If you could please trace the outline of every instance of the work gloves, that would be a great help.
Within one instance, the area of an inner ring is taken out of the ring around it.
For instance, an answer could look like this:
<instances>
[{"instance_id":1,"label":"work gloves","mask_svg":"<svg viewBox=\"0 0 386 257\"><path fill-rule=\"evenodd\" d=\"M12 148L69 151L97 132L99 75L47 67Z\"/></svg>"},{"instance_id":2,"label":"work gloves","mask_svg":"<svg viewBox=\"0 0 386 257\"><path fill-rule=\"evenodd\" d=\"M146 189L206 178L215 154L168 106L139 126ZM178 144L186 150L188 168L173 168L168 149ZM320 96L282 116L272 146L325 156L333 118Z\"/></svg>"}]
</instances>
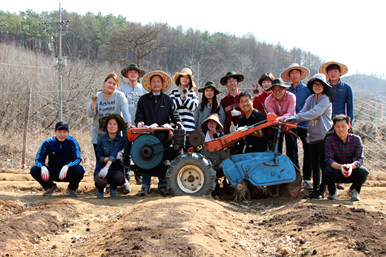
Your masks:
<instances>
[{"instance_id":1,"label":"work gloves","mask_svg":"<svg viewBox=\"0 0 386 257\"><path fill-rule=\"evenodd\" d=\"M68 167L67 165L64 165L61 170L59 176L59 180L63 180L65 179L67 175Z\"/></svg>"},{"instance_id":2,"label":"work gloves","mask_svg":"<svg viewBox=\"0 0 386 257\"><path fill-rule=\"evenodd\" d=\"M288 117L283 121L286 122L295 122L296 120L296 116L295 115L293 116Z\"/></svg>"},{"instance_id":3,"label":"work gloves","mask_svg":"<svg viewBox=\"0 0 386 257\"><path fill-rule=\"evenodd\" d=\"M352 171L352 165L349 164L345 164L341 166L341 170L342 174L346 177L349 177L351 175Z\"/></svg>"},{"instance_id":4,"label":"work gloves","mask_svg":"<svg viewBox=\"0 0 386 257\"><path fill-rule=\"evenodd\" d=\"M47 181L49 180L49 176L50 176L49 172L46 166L42 166L41 171L41 176L42 180L46 182Z\"/></svg>"},{"instance_id":5,"label":"work gloves","mask_svg":"<svg viewBox=\"0 0 386 257\"><path fill-rule=\"evenodd\" d=\"M105 168L102 168L98 174L99 177L101 178L105 178L108 172L108 168L107 167L103 167Z\"/></svg>"}]
</instances>

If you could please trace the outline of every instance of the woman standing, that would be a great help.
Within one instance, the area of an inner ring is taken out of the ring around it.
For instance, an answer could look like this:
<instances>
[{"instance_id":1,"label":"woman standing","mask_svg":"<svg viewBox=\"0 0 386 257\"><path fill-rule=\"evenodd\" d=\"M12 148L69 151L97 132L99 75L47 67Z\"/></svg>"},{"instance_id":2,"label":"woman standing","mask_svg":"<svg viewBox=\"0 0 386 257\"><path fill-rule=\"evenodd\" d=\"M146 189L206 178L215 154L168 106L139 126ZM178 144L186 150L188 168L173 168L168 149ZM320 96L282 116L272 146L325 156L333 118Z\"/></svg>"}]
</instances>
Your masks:
<instances>
[{"instance_id":1,"label":"woman standing","mask_svg":"<svg viewBox=\"0 0 386 257\"><path fill-rule=\"evenodd\" d=\"M201 101L198 106L195 112L195 128L202 131L200 124L202 124L204 120L208 118L210 114L214 113L218 113L220 123L223 125L226 118L225 113L223 108L217 101L217 96L220 92L216 87L213 81L206 82L204 87L198 90L199 93L203 93Z\"/></svg>"},{"instance_id":2,"label":"woman standing","mask_svg":"<svg viewBox=\"0 0 386 257\"><path fill-rule=\"evenodd\" d=\"M116 114L112 114L100 119L99 123L100 129L107 133L98 138L96 149L97 162L94 174L94 179L97 190L96 194L98 198L104 198L104 189L108 183L110 186L110 196L112 197L117 196L117 187L124 184L125 180L122 163L117 157L119 151L123 150L124 138L118 133L126 129L126 124L120 115Z\"/></svg>"},{"instance_id":3,"label":"woman standing","mask_svg":"<svg viewBox=\"0 0 386 257\"><path fill-rule=\"evenodd\" d=\"M98 136L105 134L106 132L98 128L98 123L100 118L113 114L123 115L123 118L127 125L127 126L131 126L131 119L128 108L128 103L124 93L117 90L119 86L119 80L118 76L114 73L109 73L106 77L104 81L104 89L97 93L91 95L91 100L88 107L87 112L88 116L94 118L91 127L91 143L93 144L95 153L96 155L96 148Z\"/></svg>"},{"instance_id":4,"label":"woman standing","mask_svg":"<svg viewBox=\"0 0 386 257\"><path fill-rule=\"evenodd\" d=\"M259 111L265 115L266 117L267 115L266 109L264 104L265 100L272 92L272 82L275 78L272 73L268 72L266 72L261 75L258 81L258 85L262 86L263 92L257 96L253 98L253 108ZM257 84L256 87L257 89Z\"/></svg>"},{"instance_id":5,"label":"woman standing","mask_svg":"<svg viewBox=\"0 0 386 257\"><path fill-rule=\"evenodd\" d=\"M190 68L183 68L180 72L176 73L173 77L173 81L178 88L171 91L170 96L181 119L183 125L188 133L195 130L195 122L194 113L197 108L198 104L198 98L196 92L195 93L196 86L193 80L193 74Z\"/></svg>"},{"instance_id":6,"label":"woman standing","mask_svg":"<svg viewBox=\"0 0 386 257\"><path fill-rule=\"evenodd\" d=\"M332 103L334 100L334 94L331 86L327 82L324 74L315 74L312 79L309 80L307 84L308 88L313 94L307 98L303 109L297 114L286 119L285 122L290 121L297 122L308 121L307 125L309 134L311 162L313 177L313 193L305 198L322 198L321 194L319 194L317 189L319 188L321 181L321 168L323 171L324 165L324 139L327 133L332 128Z\"/></svg>"}]
</instances>

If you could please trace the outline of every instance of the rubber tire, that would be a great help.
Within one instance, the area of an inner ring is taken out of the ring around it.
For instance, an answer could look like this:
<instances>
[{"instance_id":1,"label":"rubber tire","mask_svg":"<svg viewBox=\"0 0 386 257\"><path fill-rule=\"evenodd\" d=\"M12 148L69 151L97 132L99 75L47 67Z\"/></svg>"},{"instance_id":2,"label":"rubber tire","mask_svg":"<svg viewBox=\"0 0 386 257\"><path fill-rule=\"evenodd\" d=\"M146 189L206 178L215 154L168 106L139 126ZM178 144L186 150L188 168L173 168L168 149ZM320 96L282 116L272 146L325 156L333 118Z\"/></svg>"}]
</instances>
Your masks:
<instances>
[{"instance_id":1,"label":"rubber tire","mask_svg":"<svg viewBox=\"0 0 386 257\"><path fill-rule=\"evenodd\" d=\"M216 183L216 173L212 166L212 164L209 159L198 153L184 153L172 161L167 171L166 176L167 183L170 190L173 196L181 196L185 195L200 196L211 195L211 192L215 189ZM196 169L201 171L203 175L204 180L199 190L192 192L186 192L187 190L184 191L179 184L178 177L180 170L189 165L193 165Z\"/></svg>"}]
</instances>

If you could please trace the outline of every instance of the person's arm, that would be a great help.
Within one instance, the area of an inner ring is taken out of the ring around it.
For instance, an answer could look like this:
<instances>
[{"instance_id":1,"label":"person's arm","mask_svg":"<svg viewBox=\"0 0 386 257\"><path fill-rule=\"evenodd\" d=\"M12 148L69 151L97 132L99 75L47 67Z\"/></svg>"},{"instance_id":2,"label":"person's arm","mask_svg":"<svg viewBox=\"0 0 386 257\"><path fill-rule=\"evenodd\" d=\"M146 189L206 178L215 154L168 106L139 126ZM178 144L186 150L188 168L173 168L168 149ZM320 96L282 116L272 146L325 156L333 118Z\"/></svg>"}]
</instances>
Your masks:
<instances>
[{"instance_id":1,"label":"person's arm","mask_svg":"<svg viewBox=\"0 0 386 257\"><path fill-rule=\"evenodd\" d=\"M97 110L98 102L95 102L95 103L92 101L90 101L90 102L87 109L87 113L88 117L93 117L97 114Z\"/></svg>"},{"instance_id":2,"label":"person's arm","mask_svg":"<svg viewBox=\"0 0 386 257\"><path fill-rule=\"evenodd\" d=\"M176 109L177 109L183 105L183 102L181 98L181 95L178 89L173 89L170 94L171 95L169 95L172 100L173 100L173 104L174 104Z\"/></svg>"},{"instance_id":3,"label":"person's arm","mask_svg":"<svg viewBox=\"0 0 386 257\"><path fill-rule=\"evenodd\" d=\"M36 166L38 166L40 168L44 166L46 166L45 161L48 153L47 152L48 142L49 141L45 140L40 147L36 155L35 160Z\"/></svg>"},{"instance_id":4,"label":"person's arm","mask_svg":"<svg viewBox=\"0 0 386 257\"><path fill-rule=\"evenodd\" d=\"M190 91L189 90L188 95L187 99L184 102L185 107L192 111L192 112L196 110L198 105L198 98L195 92L194 91Z\"/></svg>"},{"instance_id":5,"label":"person's arm","mask_svg":"<svg viewBox=\"0 0 386 257\"><path fill-rule=\"evenodd\" d=\"M109 157L104 156L103 145L104 147L104 142L103 140L104 136L99 136L98 139L96 147L96 161L103 164L107 162L107 159L105 159Z\"/></svg>"},{"instance_id":6,"label":"person's arm","mask_svg":"<svg viewBox=\"0 0 386 257\"><path fill-rule=\"evenodd\" d=\"M137 126L139 122L145 122L145 117L144 112L145 114L144 107L144 103L143 105L145 95L143 96L141 96L138 101L136 113L135 118L135 125Z\"/></svg>"},{"instance_id":7,"label":"person's arm","mask_svg":"<svg viewBox=\"0 0 386 257\"><path fill-rule=\"evenodd\" d=\"M360 137L359 136L355 138L355 145L356 143L355 153L354 162L352 163L353 169L361 167L363 164L364 158L363 149L363 145Z\"/></svg>"},{"instance_id":8,"label":"person's arm","mask_svg":"<svg viewBox=\"0 0 386 257\"><path fill-rule=\"evenodd\" d=\"M219 114L221 124L224 126L226 118L226 116L225 112L223 108L224 107L220 105L219 108L218 114Z\"/></svg>"},{"instance_id":9,"label":"person's arm","mask_svg":"<svg viewBox=\"0 0 386 257\"><path fill-rule=\"evenodd\" d=\"M71 143L71 147L72 157L71 161L67 164L65 164L69 167L75 166L79 164L81 161L81 153L79 145L75 138L71 137L67 137L67 138Z\"/></svg>"},{"instance_id":10,"label":"person's arm","mask_svg":"<svg viewBox=\"0 0 386 257\"><path fill-rule=\"evenodd\" d=\"M196 107L196 111L195 109L194 113L195 129L198 130L202 130L198 127L200 126L199 122L201 113L200 110L200 103L197 109Z\"/></svg>"},{"instance_id":11,"label":"person's arm","mask_svg":"<svg viewBox=\"0 0 386 257\"><path fill-rule=\"evenodd\" d=\"M351 119L350 123L353 124L354 114L354 110L353 93L352 88L349 84L347 87L347 103L346 101L347 109L347 114L350 118Z\"/></svg>"},{"instance_id":12,"label":"person's arm","mask_svg":"<svg viewBox=\"0 0 386 257\"><path fill-rule=\"evenodd\" d=\"M120 109L123 116L124 121L125 121L127 126L130 126L131 124L131 116L129 112L128 101L126 97L123 92L118 91L119 95Z\"/></svg>"},{"instance_id":13,"label":"person's arm","mask_svg":"<svg viewBox=\"0 0 386 257\"><path fill-rule=\"evenodd\" d=\"M272 97L274 96L271 95L267 97L264 103L265 107L267 111L267 114L275 114L274 104L273 101Z\"/></svg>"},{"instance_id":14,"label":"person's arm","mask_svg":"<svg viewBox=\"0 0 386 257\"><path fill-rule=\"evenodd\" d=\"M334 135L330 135L332 136L327 136L325 140L325 164L328 166L330 166L335 169L339 169L340 171L341 165L342 164L338 164L334 159L333 143L333 139Z\"/></svg>"},{"instance_id":15,"label":"person's arm","mask_svg":"<svg viewBox=\"0 0 386 257\"><path fill-rule=\"evenodd\" d=\"M181 122L181 121L180 117L174 104L173 105L173 101L174 100L170 99L169 108L169 117L172 122L177 125L177 123L183 124Z\"/></svg>"},{"instance_id":16,"label":"person's arm","mask_svg":"<svg viewBox=\"0 0 386 257\"><path fill-rule=\"evenodd\" d=\"M118 152L122 150L124 145L124 140L123 138L119 136L119 140L114 146L114 148L110 154L110 155L108 159L108 161L114 162L116 159L116 155L117 157ZM115 136L118 137L118 136L119 135Z\"/></svg>"},{"instance_id":17,"label":"person's arm","mask_svg":"<svg viewBox=\"0 0 386 257\"><path fill-rule=\"evenodd\" d=\"M297 122L313 120L317 118L323 114L329 107L331 104L328 98L329 97L326 97L320 100L315 106L311 108L310 103L311 97L307 98L306 102L302 110L296 115L295 114L296 120Z\"/></svg>"}]
</instances>

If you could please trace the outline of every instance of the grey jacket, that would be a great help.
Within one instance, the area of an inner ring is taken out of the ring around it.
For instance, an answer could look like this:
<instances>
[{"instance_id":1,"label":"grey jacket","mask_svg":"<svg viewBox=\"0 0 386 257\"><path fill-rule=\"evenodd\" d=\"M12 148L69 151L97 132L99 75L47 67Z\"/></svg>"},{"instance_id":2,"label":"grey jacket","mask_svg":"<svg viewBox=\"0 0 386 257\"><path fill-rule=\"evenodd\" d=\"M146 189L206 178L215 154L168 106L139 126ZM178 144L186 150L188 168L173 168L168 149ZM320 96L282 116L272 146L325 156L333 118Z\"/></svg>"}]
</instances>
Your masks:
<instances>
[{"instance_id":1,"label":"grey jacket","mask_svg":"<svg viewBox=\"0 0 386 257\"><path fill-rule=\"evenodd\" d=\"M333 123L332 120L332 104L324 93L317 102L313 93L312 95L307 98L303 108L299 113L295 115L295 121L297 122L308 121L307 125L308 129L310 143L317 142L324 140L325 135L331 128Z\"/></svg>"}]
</instances>

